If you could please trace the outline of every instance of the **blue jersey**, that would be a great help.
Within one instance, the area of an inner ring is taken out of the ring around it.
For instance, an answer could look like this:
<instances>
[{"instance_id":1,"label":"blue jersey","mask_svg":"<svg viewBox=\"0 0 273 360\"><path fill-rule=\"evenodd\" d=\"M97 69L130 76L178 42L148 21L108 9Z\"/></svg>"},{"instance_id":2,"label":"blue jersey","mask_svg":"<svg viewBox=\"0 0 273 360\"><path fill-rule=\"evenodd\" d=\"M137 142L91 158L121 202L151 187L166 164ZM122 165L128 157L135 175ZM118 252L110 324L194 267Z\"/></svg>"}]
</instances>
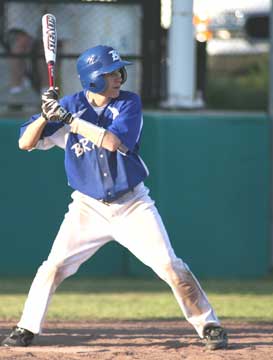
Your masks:
<instances>
[{"instance_id":1,"label":"blue jersey","mask_svg":"<svg viewBox=\"0 0 273 360\"><path fill-rule=\"evenodd\" d=\"M95 199L103 199L107 201L111 201L133 188L148 176L148 170L138 153L143 122L142 118L141 103L139 96L134 93L125 91L121 91L119 96L111 101L99 117L88 101L85 92L81 91L72 95L66 96L59 101L61 105L75 116L96 125L104 128L116 135L128 150L126 154L119 151L111 152L103 148L99 148L89 140L78 134L70 133L70 126L58 121L47 123L35 148L46 150L56 145L65 150L65 169L69 185L74 189ZM41 114L36 114L31 117L29 121L23 124L21 128L21 136L29 124L38 118Z\"/></svg>"}]
</instances>

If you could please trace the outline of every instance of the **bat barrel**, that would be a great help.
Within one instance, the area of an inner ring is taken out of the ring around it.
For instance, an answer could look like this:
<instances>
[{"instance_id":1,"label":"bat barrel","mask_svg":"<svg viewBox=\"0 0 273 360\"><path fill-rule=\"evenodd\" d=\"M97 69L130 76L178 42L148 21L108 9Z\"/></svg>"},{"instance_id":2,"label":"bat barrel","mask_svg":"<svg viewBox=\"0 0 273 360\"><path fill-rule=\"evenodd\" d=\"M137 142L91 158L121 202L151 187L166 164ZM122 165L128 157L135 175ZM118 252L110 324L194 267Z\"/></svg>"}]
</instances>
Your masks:
<instances>
[{"instance_id":1,"label":"bat barrel","mask_svg":"<svg viewBox=\"0 0 273 360\"><path fill-rule=\"evenodd\" d=\"M54 86L55 78L55 67L57 47L57 39L56 20L55 16L51 14L45 14L42 18L43 41L45 58L48 67L48 71L49 87Z\"/></svg>"}]
</instances>

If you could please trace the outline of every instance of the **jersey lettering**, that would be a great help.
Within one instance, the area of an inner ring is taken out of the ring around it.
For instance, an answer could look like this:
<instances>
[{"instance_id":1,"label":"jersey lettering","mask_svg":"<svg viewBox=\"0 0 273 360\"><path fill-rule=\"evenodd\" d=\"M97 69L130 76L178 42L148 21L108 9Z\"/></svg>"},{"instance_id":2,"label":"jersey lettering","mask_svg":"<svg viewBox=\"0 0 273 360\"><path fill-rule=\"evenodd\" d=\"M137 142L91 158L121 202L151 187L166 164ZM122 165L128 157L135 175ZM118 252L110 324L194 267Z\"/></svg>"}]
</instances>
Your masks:
<instances>
[{"instance_id":1,"label":"jersey lettering","mask_svg":"<svg viewBox=\"0 0 273 360\"><path fill-rule=\"evenodd\" d=\"M71 150L74 150L76 156L79 157L83 155L84 153L89 152L93 150L95 146L93 143L91 146L92 147L88 146L89 140L85 138L81 138L78 143L76 143L71 146Z\"/></svg>"}]
</instances>

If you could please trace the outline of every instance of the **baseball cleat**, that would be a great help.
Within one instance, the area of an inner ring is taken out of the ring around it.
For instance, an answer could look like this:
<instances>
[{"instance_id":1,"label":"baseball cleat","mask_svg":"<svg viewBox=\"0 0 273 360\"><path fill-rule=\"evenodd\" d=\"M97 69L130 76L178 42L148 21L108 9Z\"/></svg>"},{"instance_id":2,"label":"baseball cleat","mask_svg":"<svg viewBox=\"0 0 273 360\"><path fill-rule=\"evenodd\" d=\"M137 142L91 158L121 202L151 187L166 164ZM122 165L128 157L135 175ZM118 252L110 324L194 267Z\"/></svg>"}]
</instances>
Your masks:
<instances>
[{"instance_id":1,"label":"baseball cleat","mask_svg":"<svg viewBox=\"0 0 273 360\"><path fill-rule=\"evenodd\" d=\"M19 346L24 347L30 345L34 337L34 334L26 329L15 326L9 336L4 339L1 343L2 346L11 347L16 347L14 346L21 347Z\"/></svg>"},{"instance_id":2,"label":"baseball cleat","mask_svg":"<svg viewBox=\"0 0 273 360\"><path fill-rule=\"evenodd\" d=\"M228 339L227 332L220 326L210 325L212 326L207 326L204 331L204 338L206 345L207 349L209 350L226 349L228 344Z\"/></svg>"}]
</instances>

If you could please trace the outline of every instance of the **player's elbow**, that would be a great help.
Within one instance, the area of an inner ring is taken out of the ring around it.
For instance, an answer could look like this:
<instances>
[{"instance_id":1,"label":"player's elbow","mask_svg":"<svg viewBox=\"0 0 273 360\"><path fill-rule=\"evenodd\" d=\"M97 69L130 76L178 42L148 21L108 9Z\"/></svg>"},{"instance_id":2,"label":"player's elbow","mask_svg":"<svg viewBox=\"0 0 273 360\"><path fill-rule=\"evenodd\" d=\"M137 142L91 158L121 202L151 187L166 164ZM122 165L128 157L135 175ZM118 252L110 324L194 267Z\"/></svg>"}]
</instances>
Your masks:
<instances>
[{"instance_id":1,"label":"player's elbow","mask_svg":"<svg viewBox=\"0 0 273 360\"><path fill-rule=\"evenodd\" d=\"M103 136L102 147L103 147L111 152L116 152L121 144L121 142L118 137L109 131L106 131L104 137Z\"/></svg>"},{"instance_id":2,"label":"player's elbow","mask_svg":"<svg viewBox=\"0 0 273 360\"><path fill-rule=\"evenodd\" d=\"M21 150L31 150L33 148L33 144L31 144L27 142L22 138L20 138L18 142L18 145Z\"/></svg>"},{"instance_id":3,"label":"player's elbow","mask_svg":"<svg viewBox=\"0 0 273 360\"><path fill-rule=\"evenodd\" d=\"M108 150L111 152L114 152L118 150L119 146L116 144L108 144L106 148Z\"/></svg>"}]
</instances>

